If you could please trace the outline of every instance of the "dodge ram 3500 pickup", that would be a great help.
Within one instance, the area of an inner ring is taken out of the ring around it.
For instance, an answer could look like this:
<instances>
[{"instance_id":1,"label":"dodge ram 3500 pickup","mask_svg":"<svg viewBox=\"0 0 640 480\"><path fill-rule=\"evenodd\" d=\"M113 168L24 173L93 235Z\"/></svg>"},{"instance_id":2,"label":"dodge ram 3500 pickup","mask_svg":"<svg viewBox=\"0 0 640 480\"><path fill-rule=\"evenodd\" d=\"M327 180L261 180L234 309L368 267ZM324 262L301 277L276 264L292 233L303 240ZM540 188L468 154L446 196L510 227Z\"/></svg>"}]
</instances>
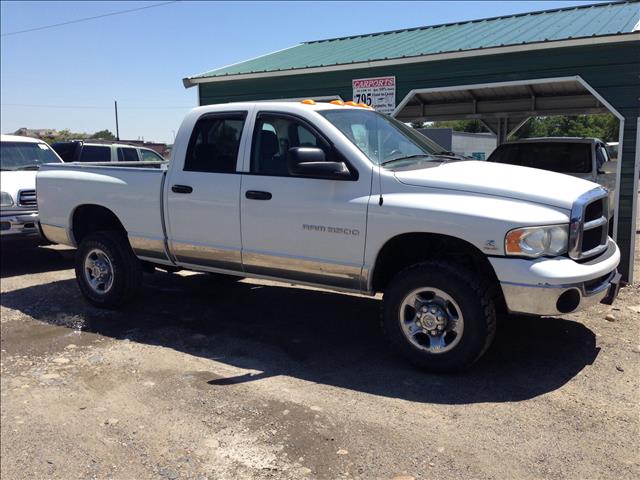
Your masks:
<instances>
[{"instance_id":1,"label":"dodge ram 3500 pickup","mask_svg":"<svg viewBox=\"0 0 640 480\"><path fill-rule=\"evenodd\" d=\"M612 302L618 291L619 248L607 234L608 203L607 190L589 181L543 170L478 161L463 161L435 154L432 145L406 125L363 106L307 102L241 103L199 107L189 112L178 131L170 163L66 164L42 166L36 178L41 227L48 240L77 247L76 274L80 290L91 304L114 309L130 299L139 288L144 265L272 279L371 295L382 291L382 324L391 344L412 362L428 370L443 371L467 367L484 353L494 337L497 311L542 315L562 315L598 302Z\"/></svg>"}]
</instances>

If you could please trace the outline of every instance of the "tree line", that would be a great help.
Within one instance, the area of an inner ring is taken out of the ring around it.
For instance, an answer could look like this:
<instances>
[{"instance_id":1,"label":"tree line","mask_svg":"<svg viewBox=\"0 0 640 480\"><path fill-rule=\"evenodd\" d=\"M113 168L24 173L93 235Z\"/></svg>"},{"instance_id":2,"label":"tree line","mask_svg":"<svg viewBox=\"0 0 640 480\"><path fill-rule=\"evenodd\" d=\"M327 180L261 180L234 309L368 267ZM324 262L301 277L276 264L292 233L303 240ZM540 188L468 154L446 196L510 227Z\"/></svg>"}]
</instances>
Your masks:
<instances>
[{"instance_id":1,"label":"tree line","mask_svg":"<svg viewBox=\"0 0 640 480\"><path fill-rule=\"evenodd\" d=\"M560 116L536 117L531 118L508 139L515 140L523 138L568 136L569 137L595 137L607 142L618 142L619 128L619 122L616 117L611 114L596 115ZM453 121L441 121L426 123L413 123L413 127L451 128L456 131L476 133L488 132L487 128L478 120L455 120Z\"/></svg>"}]
</instances>

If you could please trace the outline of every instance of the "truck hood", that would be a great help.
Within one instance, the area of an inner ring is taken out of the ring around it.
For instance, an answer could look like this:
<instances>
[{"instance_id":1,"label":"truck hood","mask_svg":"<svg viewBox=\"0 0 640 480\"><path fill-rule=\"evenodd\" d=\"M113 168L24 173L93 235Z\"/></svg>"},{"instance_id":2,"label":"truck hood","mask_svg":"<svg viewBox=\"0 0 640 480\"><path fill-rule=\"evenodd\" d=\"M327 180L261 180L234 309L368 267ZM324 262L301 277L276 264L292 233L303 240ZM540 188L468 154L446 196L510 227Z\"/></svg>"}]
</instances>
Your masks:
<instances>
[{"instance_id":1,"label":"truck hood","mask_svg":"<svg viewBox=\"0 0 640 480\"><path fill-rule=\"evenodd\" d=\"M10 194L15 202L19 190L31 189L35 189L37 170L20 170L18 171L4 171L0 172L0 187L2 191Z\"/></svg>"},{"instance_id":2,"label":"truck hood","mask_svg":"<svg viewBox=\"0 0 640 480\"><path fill-rule=\"evenodd\" d=\"M532 168L480 161L458 161L460 162L443 163L436 167L408 170L398 170L393 173L400 182L409 185L464 191L510 198L553 206L566 209L571 209L573 202L582 194L599 186L592 182L562 174Z\"/></svg>"}]
</instances>

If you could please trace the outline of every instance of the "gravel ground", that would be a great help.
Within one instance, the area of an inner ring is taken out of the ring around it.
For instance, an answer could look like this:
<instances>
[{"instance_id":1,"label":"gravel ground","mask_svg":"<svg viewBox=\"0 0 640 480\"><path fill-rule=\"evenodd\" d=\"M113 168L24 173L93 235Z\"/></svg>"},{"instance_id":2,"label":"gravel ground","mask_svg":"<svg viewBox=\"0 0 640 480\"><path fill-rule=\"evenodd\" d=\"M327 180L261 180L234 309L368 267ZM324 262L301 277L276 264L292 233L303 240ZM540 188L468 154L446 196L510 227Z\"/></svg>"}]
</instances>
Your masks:
<instances>
[{"instance_id":1,"label":"gravel ground","mask_svg":"<svg viewBox=\"0 0 640 480\"><path fill-rule=\"evenodd\" d=\"M639 479L640 284L626 287L613 307L601 305L584 312L556 318L511 317L500 321L497 339L490 351L471 371L456 375L433 375L417 371L390 353L377 327L379 300L263 281L217 281L207 275L158 274L146 276L142 298L122 312L104 312L85 304L76 286L72 268L73 251L58 247L2 248L1 291L1 475L3 479L34 478L192 479L339 478L393 479L430 478L527 479L532 478Z\"/></svg>"}]
</instances>

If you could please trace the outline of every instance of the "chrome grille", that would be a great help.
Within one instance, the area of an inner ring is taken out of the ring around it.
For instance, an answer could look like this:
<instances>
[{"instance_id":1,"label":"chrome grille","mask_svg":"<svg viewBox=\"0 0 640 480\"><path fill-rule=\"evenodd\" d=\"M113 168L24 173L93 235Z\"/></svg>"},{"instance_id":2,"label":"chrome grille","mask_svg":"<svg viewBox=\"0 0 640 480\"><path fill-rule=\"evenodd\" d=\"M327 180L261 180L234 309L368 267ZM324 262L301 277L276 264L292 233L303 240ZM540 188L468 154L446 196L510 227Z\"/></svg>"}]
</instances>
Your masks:
<instances>
[{"instance_id":1,"label":"chrome grille","mask_svg":"<svg viewBox=\"0 0 640 480\"><path fill-rule=\"evenodd\" d=\"M36 207L37 203L36 190L23 190L19 192L18 199L18 205L25 207Z\"/></svg>"},{"instance_id":2,"label":"chrome grille","mask_svg":"<svg viewBox=\"0 0 640 480\"><path fill-rule=\"evenodd\" d=\"M569 256L574 259L580 259L592 257L606 250L608 239L608 218L609 214L608 201L608 191L602 187L598 187L584 194L572 206L569 240Z\"/></svg>"}]
</instances>

